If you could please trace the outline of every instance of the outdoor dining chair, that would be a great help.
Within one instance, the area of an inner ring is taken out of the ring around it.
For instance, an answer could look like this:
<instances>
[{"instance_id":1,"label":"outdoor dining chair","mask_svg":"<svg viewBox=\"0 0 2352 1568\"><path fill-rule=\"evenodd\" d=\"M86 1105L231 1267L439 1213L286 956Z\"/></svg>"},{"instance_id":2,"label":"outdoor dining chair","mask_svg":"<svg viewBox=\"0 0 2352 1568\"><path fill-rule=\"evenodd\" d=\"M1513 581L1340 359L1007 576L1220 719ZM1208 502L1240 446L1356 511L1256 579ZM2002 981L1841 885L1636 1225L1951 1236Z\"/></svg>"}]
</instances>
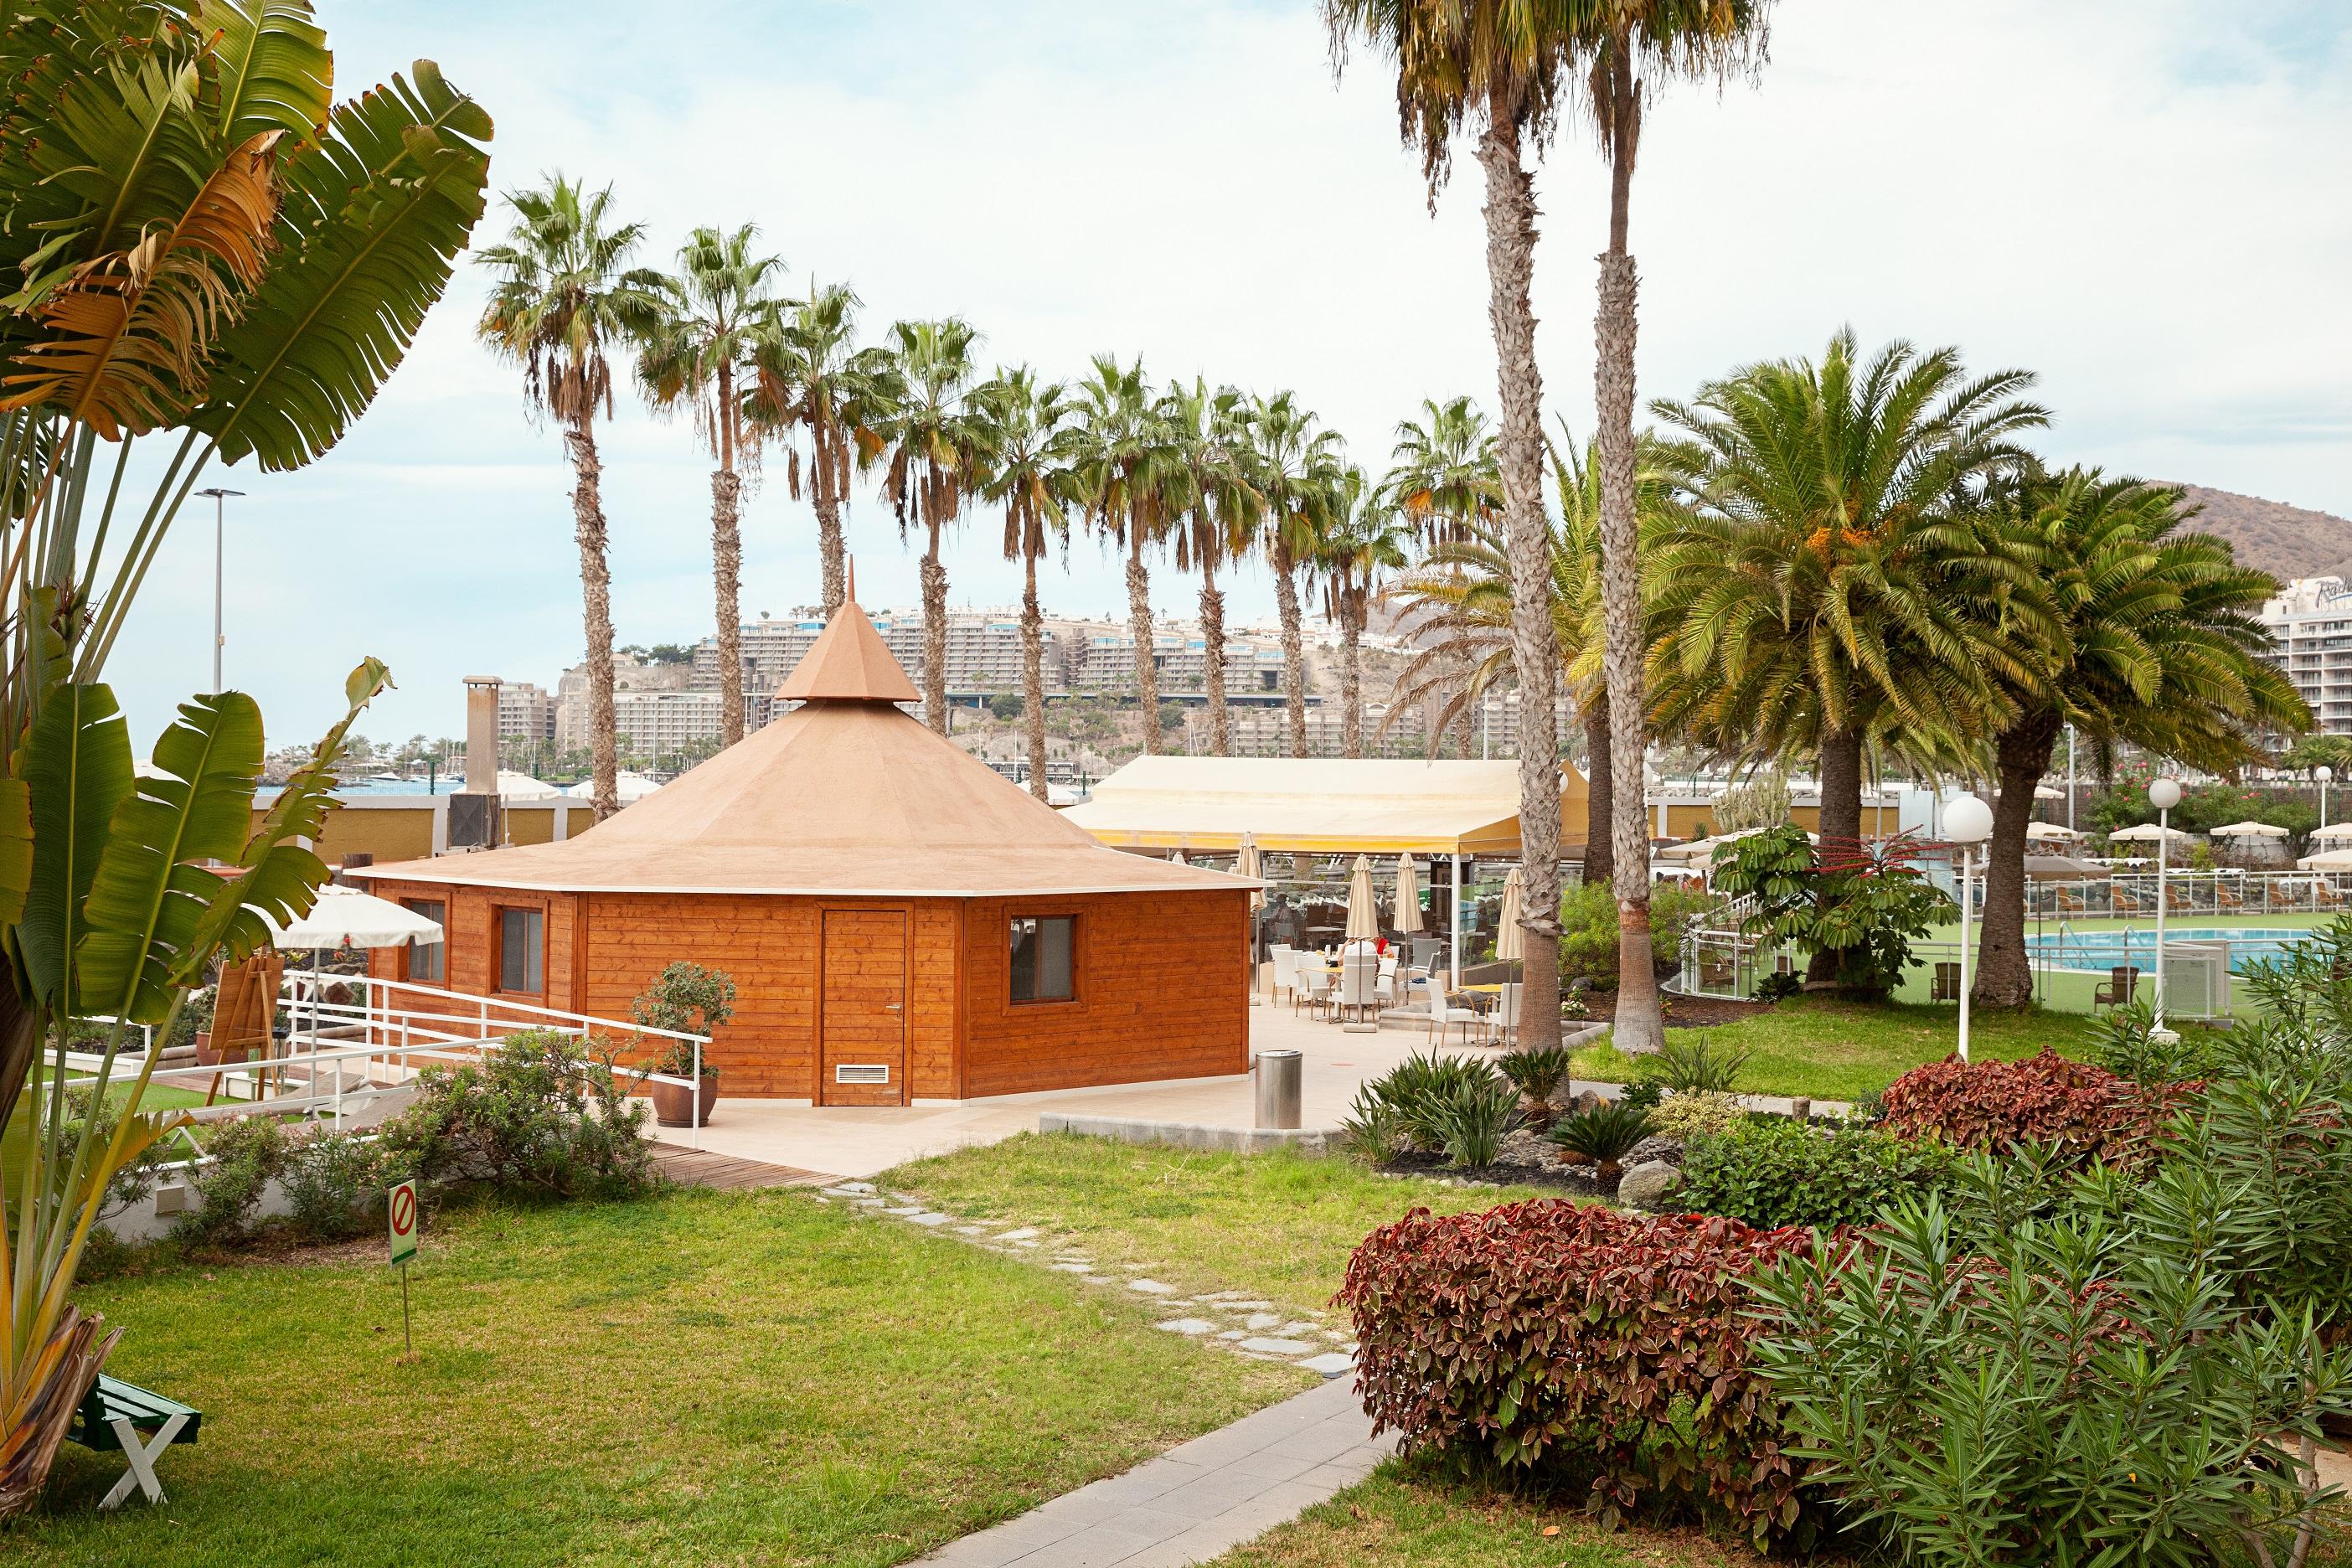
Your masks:
<instances>
[{"instance_id":1,"label":"outdoor dining chair","mask_svg":"<svg viewBox=\"0 0 2352 1568\"><path fill-rule=\"evenodd\" d=\"M1299 984L1294 994L1294 1015L1303 1003L1311 1015L1319 1013L1329 1005L1335 994L1335 977L1331 970L1318 962L1300 965L1298 972Z\"/></svg>"},{"instance_id":2,"label":"outdoor dining chair","mask_svg":"<svg viewBox=\"0 0 2352 1568\"><path fill-rule=\"evenodd\" d=\"M1370 952L1356 952L1348 954L1344 960L1338 999L1338 1011L1343 1017L1351 1015L1360 1019L1371 1014L1377 1004L1376 989L1378 975L1377 961Z\"/></svg>"},{"instance_id":3,"label":"outdoor dining chair","mask_svg":"<svg viewBox=\"0 0 2352 1568\"><path fill-rule=\"evenodd\" d=\"M1463 1032L1463 1045L1474 1044L1474 1037L1483 1037L1487 1023L1487 1014L1474 1006L1454 1005L1450 998L1444 995L1433 984L1431 988L1432 999L1428 1040L1432 1045L1444 1045L1446 1030L1459 1026Z\"/></svg>"},{"instance_id":4,"label":"outdoor dining chair","mask_svg":"<svg viewBox=\"0 0 2352 1568\"><path fill-rule=\"evenodd\" d=\"M1278 1002L1286 992L1294 991L1296 986L1296 963L1298 951L1289 943L1275 943L1268 948L1272 967L1271 983L1274 996Z\"/></svg>"},{"instance_id":5,"label":"outdoor dining chair","mask_svg":"<svg viewBox=\"0 0 2352 1568\"><path fill-rule=\"evenodd\" d=\"M1522 1005L1523 982L1506 982L1503 985L1502 991L1491 1020L1497 1043L1508 1047L1516 1043Z\"/></svg>"}]
</instances>

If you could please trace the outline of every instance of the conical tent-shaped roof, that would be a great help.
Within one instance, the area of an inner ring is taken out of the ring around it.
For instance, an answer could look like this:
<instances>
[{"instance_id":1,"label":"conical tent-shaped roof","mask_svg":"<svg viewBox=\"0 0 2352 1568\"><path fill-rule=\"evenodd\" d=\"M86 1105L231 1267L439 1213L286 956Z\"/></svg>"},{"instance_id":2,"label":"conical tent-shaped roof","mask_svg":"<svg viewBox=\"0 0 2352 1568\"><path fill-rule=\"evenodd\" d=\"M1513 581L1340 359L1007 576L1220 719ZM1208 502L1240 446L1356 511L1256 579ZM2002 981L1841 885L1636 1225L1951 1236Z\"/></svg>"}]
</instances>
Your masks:
<instances>
[{"instance_id":1,"label":"conical tent-shaped roof","mask_svg":"<svg viewBox=\"0 0 2352 1568\"><path fill-rule=\"evenodd\" d=\"M847 602L777 693L804 704L604 822L569 840L354 869L352 875L546 890L963 897L1254 887L1255 881L1117 852L897 707L919 695L861 608Z\"/></svg>"}]
</instances>

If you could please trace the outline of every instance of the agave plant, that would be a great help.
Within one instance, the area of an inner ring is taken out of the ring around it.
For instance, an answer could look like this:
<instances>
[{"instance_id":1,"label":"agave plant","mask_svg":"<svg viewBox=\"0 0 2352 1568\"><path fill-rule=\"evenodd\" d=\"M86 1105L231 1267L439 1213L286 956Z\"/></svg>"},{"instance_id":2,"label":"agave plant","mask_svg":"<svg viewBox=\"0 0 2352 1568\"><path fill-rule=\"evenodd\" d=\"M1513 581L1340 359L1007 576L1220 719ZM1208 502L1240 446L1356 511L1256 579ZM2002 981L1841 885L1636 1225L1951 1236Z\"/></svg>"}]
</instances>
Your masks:
<instances>
[{"instance_id":1,"label":"agave plant","mask_svg":"<svg viewBox=\"0 0 2352 1568\"><path fill-rule=\"evenodd\" d=\"M0 271L16 288L0 299L0 940L12 984L0 987L0 1117L26 1116L23 1164L0 1170L8 1212L0 1237L0 1516L37 1497L59 1438L112 1341L66 1300L108 1181L163 1130L138 1109L152 1061L143 1061L105 1136L95 1115L68 1132L64 1047L77 1020L109 1019L101 1081L134 1025L173 1023L191 986L216 957L247 952L268 934L264 920L306 910L325 868L299 840L316 834L350 714L251 832L263 727L251 700L232 692L191 700L153 750L157 777L137 777L120 707L102 677L108 655L182 505L212 459L296 469L333 446L396 367L483 209L490 119L426 61L355 101L331 102L332 57L305 0L25 0L1 19ZM128 483L133 448L155 437L170 442L152 494ZM346 683L351 714L383 685L383 667L369 660ZM35 1073L46 1038L58 1053L47 1073Z\"/></svg>"}]
</instances>

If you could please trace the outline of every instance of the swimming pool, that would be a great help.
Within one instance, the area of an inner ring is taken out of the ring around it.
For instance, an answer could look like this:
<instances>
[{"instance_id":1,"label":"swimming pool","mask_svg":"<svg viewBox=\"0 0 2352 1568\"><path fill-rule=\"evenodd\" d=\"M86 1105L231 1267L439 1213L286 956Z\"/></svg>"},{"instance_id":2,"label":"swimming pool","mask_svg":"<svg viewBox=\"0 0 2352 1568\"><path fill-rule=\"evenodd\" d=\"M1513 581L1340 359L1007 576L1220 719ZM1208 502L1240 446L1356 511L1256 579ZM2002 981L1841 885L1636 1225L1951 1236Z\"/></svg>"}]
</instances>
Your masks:
<instances>
[{"instance_id":1,"label":"swimming pool","mask_svg":"<svg viewBox=\"0 0 2352 1568\"><path fill-rule=\"evenodd\" d=\"M2152 970L2156 934L2152 926L2118 930L2029 934L2026 939L2030 953L2037 960L2065 968L2102 973L2127 963ZM2310 930L2272 927L2167 926L2167 942L2229 943L2229 969L2242 974L2255 963L2269 962L2314 935Z\"/></svg>"}]
</instances>

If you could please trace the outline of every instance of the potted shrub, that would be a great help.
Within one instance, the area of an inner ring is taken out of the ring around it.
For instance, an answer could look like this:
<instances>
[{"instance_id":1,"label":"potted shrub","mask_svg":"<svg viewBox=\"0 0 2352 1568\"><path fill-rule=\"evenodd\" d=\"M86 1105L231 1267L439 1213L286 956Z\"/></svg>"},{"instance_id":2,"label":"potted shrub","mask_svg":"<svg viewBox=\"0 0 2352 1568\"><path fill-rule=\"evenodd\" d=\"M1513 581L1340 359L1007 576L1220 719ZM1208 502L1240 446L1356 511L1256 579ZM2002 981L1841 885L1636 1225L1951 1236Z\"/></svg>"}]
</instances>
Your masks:
<instances>
[{"instance_id":1,"label":"potted shrub","mask_svg":"<svg viewBox=\"0 0 2352 1568\"><path fill-rule=\"evenodd\" d=\"M681 960L667 964L633 1002L632 1019L643 1027L712 1036L730 1019L737 990L727 973ZM718 1099L719 1068L708 1047L702 1053L700 1076L693 1091L684 1082L650 1081L647 1086L658 1125L672 1127L708 1125ZM645 1072L684 1080L695 1078L695 1052L689 1041L671 1040Z\"/></svg>"}]
</instances>

